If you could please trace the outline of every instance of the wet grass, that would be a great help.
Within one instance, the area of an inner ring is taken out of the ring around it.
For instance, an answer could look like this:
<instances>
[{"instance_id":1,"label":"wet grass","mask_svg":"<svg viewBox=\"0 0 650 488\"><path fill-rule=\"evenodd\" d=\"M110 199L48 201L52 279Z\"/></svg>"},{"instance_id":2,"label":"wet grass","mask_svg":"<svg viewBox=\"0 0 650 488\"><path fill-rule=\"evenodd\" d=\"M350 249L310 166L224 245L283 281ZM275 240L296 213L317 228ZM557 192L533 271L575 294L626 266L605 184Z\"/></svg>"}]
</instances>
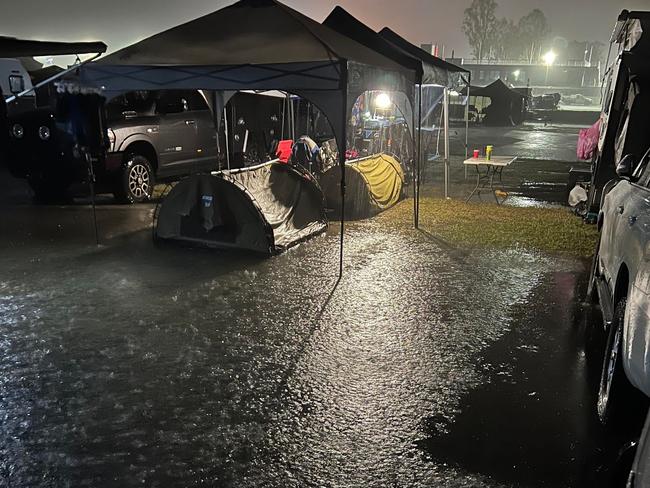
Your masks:
<instances>
[{"instance_id":1,"label":"wet grass","mask_svg":"<svg viewBox=\"0 0 650 488\"><path fill-rule=\"evenodd\" d=\"M592 255L596 245L597 237L596 226L585 224L566 209L532 208L513 207L486 203L468 203L458 200L449 200L430 198L422 198L420 205L420 228L429 232L455 246L471 249L480 248L521 248L555 254L568 255L578 257L588 257ZM394 207L376 217L380 223L394 227L400 230L412 229L413 215L413 200L404 200Z\"/></svg>"}]
</instances>

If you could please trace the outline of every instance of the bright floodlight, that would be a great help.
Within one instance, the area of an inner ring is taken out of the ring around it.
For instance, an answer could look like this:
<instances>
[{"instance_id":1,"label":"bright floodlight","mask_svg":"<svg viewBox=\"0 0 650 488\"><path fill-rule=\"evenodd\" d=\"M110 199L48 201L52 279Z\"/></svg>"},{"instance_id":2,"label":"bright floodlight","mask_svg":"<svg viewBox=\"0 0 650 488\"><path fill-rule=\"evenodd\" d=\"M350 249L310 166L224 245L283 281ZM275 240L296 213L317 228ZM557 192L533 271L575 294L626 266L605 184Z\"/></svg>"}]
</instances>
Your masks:
<instances>
[{"instance_id":1,"label":"bright floodlight","mask_svg":"<svg viewBox=\"0 0 650 488\"><path fill-rule=\"evenodd\" d=\"M378 109L382 109L384 110L390 108L390 107L392 103L390 98L388 94L384 93L380 93L375 99L375 105Z\"/></svg>"},{"instance_id":2,"label":"bright floodlight","mask_svg":"<svg viewBox=\"0 0 650 488\"><path fill-rule=\"evenodd\" d=\"M513 73L514 76L516 80L518 80L521 73L521 71L519 70L515 70Z\"/></svg>"},{"instance_id":3,"label":"bright floodlight","mask_svg":"<svg viewBox=\"0 0 650 488\"><path fill-rule=\"evenodd\" d=\"M557 56L555 52L551 50L544 54L543 57L544 63L548 66L552 66L556 60Z\"/></svg>"}]
</instances>

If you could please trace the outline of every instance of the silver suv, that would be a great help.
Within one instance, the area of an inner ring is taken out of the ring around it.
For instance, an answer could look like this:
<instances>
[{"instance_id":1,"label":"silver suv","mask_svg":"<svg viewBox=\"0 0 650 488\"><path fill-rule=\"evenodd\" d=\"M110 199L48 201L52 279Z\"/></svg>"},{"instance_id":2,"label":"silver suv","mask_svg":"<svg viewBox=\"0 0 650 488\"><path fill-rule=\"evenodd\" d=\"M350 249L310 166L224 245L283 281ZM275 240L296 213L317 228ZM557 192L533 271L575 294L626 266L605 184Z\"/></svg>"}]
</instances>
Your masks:
<instances>
[{"instance_id":1,"label":"silver suv","mask_svg":"<svg viewBox=\"0 0 650 488\"><path fill-rule=\"evenodd\" d=\"M597 293L603 315L607 336L598 397L598 415L604 424L614 411L629 411L630 404L626 403L638 393L633 387L650 397L650 150L640 160L630 155L624 156L617 166L616 171L620 179L606 185L598 221L600 240L592 268L592 275L588 293L594 297Z\"/></svg>"},{"instance_id":2,"label":"silver suv","mask_svg":"<svg viewBox=\"0 0 650 488\"><path fill-rule=\"evenodd\" d=\"M120 201L134 203L150 199L155 180L175 178L195 172L214 170L217 166L217 139L212 112L202 94L196 90L181 91L161 91L131 92L107 103L108 135L110 145L104 173L110 181L114 194Z\"/></svg>"}]
</instances>

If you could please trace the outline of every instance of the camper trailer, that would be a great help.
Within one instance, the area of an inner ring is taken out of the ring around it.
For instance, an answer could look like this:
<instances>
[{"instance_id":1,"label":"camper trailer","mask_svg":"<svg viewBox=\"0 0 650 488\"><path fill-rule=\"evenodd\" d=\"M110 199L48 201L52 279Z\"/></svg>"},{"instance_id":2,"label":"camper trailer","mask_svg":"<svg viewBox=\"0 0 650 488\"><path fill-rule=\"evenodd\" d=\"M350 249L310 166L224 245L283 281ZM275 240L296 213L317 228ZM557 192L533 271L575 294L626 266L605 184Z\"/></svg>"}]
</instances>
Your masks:
<instances>
[{"instance_id":1,"label":"camper trailer","mask_svg":"<svg viewBox=\"0 0 650 488\"><path fill-rule=\"evenodd\" d=\"M9 97L16 95L32 88L32 81L27 71L19 59L12 58L0 58L0 87L3 97L3 101ZM27 96L20 97L14 101L7 104L7 110L9 114L21 112L35 108L35 95L32 93Z\"/></svg>"},{"instance_id":2,"label":"camper trailer","mask_svg":"<svg viewBox=\"0 0 650 488\"><path fill-rule=\"evenodd\" d=\"M640 158L649 148L645 130L650 122L650 112L647 108L650 89L650 64L647 59L650 54L650 12L633 12L623 11L619 17L611 39L610 52L610 63L604 82L604 91L600 133L598 148L592 166L592 176L589 199L590 211L597 212L601 204L603 189L607 182L617 177L615 170L623 155L630 154Z\"/></svg>"}]
</instances>

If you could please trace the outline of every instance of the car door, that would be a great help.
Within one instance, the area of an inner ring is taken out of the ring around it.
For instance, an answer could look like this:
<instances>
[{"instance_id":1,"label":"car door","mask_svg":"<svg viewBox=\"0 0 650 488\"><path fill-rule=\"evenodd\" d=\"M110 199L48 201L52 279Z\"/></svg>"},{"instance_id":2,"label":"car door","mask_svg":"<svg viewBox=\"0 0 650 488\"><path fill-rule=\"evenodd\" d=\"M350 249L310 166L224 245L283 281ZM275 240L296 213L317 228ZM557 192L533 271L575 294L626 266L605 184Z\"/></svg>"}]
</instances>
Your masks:
<instances>
[{"instance_id":1,"label":"car door","mask_svg":"<svg viewBox=\"0 0 650 488\"><path fill-rule=\"evenodd\" d=\"M196 153L196 127L197 121L189 110L188 102L182 91L168 90L160 93L156 109L160 117L159 158L159 176L181 175L193 161Z\"/></svg>"},{"instance_id":2,"label":"car door","mask_svg":"<svg viewBox=\"0 0 650 488\"><path fill-rule=\"evenodd\" d=\"M217 134L214 127L213 115L206 100L199 91L190 91L185 94L189 110L188 114L196 121L196 133L194 163L194 168L199 171L216 170L217 166L218 149L217 142Z\"/></svg>"},{"instance_id":3,"label":"car door","mask_svg":"<svg viewBox=\"0 0 650 488\"><path fill-rule=\"evenodd\" d=\"M632 179L637 181L630 184L633 189L628 200L624 205L621 221L621 229L625 236L621 251L622 261L628 265L630 285L623 338L623 358L625 369L631 382L646 394L650 394L650 328L649 324L650 306L650 155L646 153Z\"/></svg>"},{"instance_id":4,"label":"car door","mask_svg":"<svg viewBox=\"0 0 650 488\"><path fill-rule=\"evenodd\" d=\"M639 163L633 174L631 180L622 180L610 191L605 200L606 204L603 209L604 217L600 250L601 261L605 277L613 293L616 275L623 262L632 273L632 268L638 260L638 249L647 234L650 206L650 157L647 153Z\"/></svg>"}]
</instances>

